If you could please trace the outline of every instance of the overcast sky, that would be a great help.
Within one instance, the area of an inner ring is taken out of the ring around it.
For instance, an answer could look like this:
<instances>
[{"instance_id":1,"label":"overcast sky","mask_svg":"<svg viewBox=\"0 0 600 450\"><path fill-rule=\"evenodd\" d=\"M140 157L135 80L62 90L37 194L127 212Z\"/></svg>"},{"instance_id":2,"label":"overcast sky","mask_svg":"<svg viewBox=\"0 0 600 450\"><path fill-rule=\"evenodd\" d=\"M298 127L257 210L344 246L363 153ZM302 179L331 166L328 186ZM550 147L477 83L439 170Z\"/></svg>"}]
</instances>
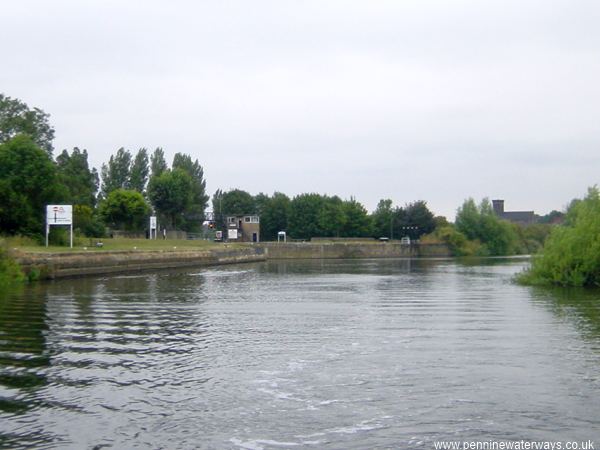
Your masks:
<instances>
[{"instance_id":1,"label":"overcast sky","mask_svg":"<svg viewBox=\"0 0 600 450\"><path fill-rule=\"evenodd\" d=\"M532 209L541 214L560 208L600 180L600 2L573 0L461 0L267 1L113 1L21 0L2 3L0 92L47 111L56 130L55 153L75 146L88 149L91 164L99 168L120 146L132 150L162 146L170 161L175 152L189 153L203 165L209 193L238 187L252 193L280 191L292 196L306 191L356 198L372 211L380 198L390 198L399 205L422 198L434 212L451 218L466 197L505 198L507 210Z\"/></svg>"}]
</instances>

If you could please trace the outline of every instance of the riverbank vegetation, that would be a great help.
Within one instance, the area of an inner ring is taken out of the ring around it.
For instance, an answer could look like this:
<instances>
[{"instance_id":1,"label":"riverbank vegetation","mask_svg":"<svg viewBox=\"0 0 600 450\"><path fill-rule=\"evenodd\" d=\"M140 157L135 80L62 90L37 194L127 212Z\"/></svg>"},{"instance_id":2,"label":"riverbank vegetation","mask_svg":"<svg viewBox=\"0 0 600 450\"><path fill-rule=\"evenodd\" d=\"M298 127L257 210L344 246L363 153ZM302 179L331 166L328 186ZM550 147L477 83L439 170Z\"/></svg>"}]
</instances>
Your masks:
<instances>
[{"instance_id":1,"label":"riverbank vegetation","mask_svg":"<svg viewBox=\"0 0 600 450\"><path fill-rule=\"evenodd\" d=\"M21 270L20 266L16 262L9 253L5 245L5 242L0 240L0 289L3 289L11 285L21 282L25 280L25 276Z\"/></svg>"},{"instance_id":2,"label":"riverbank vegetation","mask_svg":"<svg viewBox=\"0 0 600 450\"><path fill-rule=\"evenodd\" d=\"M176 152L170 167L160 146L151 152L141 147L136 153L121 147L97 170L89 165L87 150L76 147L70 151L64 150L54 159L52 141L54 134L48 115L38 108L29 108L24 102L0 94L0 235L25 236L41 244L43 239L45 204L72 204L77 247L94 247L91 240L104 239L104 250L110 247L107 236L124 232L130 236L142 237L147 234L150 214L158 216L159 229L191 232L197 237L208 237L205 219L210 219L211 231L218 229L225 230L227 215L260 215L260 237L262 241L276 240L278 231L286 231L288 237L297 240L308 240L315 237L409 239L446 244L455 255L475 255L484 256L532 253L541 247L552 225L546 224L521 226L504 221L495 215L489 201L485 199L478 204L470 198L458 209L455 224L434 215L424 200L410 201L403 206L395 205L391 199L381 199L372 214L355 198L343 199L338 196L309 192L290 197L281 192L252 194L241 189L217 190L211 198L212 216L204 214L209 204L203 167L189 155ZM50 244L66 246L68 239L65 230L53 227L50 234ZM555 212L547 221L554 221L561 213ZM128 247L144 247L129 243Z\"/></svg>"},{"instance_id":3,"label":"riverbank vegetation","mask_svg":"<svg viewBox=\"0 0 600 450\"><path fill-rule=\"evenodd\" d=\"M584 199L572 202L567 212L564 226L553 228L544 246L541 254L533 259L531 267L516 278L520 283L531 285L588 286L600 286L600 193L597 187L591 187Z\"/></svg>"}]
</instances>

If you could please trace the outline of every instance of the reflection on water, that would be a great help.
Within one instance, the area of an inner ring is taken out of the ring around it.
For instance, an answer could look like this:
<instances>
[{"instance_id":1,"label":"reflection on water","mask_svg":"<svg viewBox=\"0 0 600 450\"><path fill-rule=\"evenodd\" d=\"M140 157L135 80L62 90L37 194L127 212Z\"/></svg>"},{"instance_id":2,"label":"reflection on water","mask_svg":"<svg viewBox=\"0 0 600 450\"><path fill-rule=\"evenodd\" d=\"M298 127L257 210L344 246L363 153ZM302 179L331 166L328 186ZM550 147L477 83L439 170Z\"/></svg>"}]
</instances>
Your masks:
<instances>
[{"instance_id":1,"label":"reflection on water","mask_svg":"<svg viewBox=\"0 0 600 450\"><path fill-rule=\"evenodd\" d=\"M536 288L532 289L533 300L545 305L559 318L570 324L573 324L581 334L597 344L600 337L600 290L596 289L574 288Z\"/></svg>"},{"instance_id":2,"label":"reflection on water","mask_svg":"<svg viewBox=\"0 0 600 450\"><path fill-rule=\"evenodd\" d=\"M39 285L0 296L0 448L286 448L292 446L319 448L430 448L435 440L513 439L556 440L600 438L600 358L600 298L599 291L525 288L511 284L511 276L522 268L526 261L501 259L457 261L433 260L288 261L160 273L62 281Z\"/></svg>"}]
</instances>

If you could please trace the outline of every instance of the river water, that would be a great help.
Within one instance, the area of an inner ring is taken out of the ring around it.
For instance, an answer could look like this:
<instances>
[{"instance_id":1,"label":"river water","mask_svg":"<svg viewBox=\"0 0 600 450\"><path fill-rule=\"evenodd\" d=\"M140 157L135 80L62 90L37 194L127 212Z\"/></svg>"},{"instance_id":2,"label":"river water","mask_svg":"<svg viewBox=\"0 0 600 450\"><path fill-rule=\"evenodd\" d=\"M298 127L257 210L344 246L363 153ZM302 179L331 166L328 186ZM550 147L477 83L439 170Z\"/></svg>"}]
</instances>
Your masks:
<instances>
[{"instance_id":1,"label":"river water","mask_svg":"<svg viewBox=\"0 0 600 450\"><path fill-rule=\"evenodd\" d=\"M593 441L600 448L600 291L542 290L513 285L510 278L527 264L525 260L492 260L463 263L451 260L338 260L277 262L43 283L0 296L0 448L100 449L277 448L433 448L435 441L513 440L556 441Z\"/></svg>"}]
</instances>

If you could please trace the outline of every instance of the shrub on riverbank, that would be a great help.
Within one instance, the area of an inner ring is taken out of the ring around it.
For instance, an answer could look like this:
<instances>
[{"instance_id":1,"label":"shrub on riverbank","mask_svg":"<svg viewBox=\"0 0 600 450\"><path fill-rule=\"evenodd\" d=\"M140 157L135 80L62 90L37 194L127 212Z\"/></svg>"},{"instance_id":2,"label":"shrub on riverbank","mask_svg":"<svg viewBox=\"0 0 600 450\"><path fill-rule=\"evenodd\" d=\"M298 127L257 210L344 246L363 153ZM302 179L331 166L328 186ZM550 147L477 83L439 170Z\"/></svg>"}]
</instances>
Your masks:
<instances>
[{"instance_id":1,"label":"shrub on riverbank","mask_svg":"<svg viewBox=\"0 0 600 450\"><path fill-rule=\"evenodd\" d=\"M5 287L11 284L21 282L25 280L25 277L20 267L9 254L7 250L0 244L0 288Z\"/></svg>"},{"instance_id":2,"label":"shrub on riverbank","mask_svg":"<svg viewBox=\"0 0 600 450\"><path fill-rule=\"evenodd\" d=\"M533 260L530 268L518 276L517 280L522 284L535 285L586 286L600 286L600 193L597 187L588 189L588 194L582 201L574 202L567 215L566 226L554 227L542 250L542 254Z\"/></svg>"},{"instance_id":3,"label":"shrub on riverbank","mask_svg":"<svg viewBox=\"0 0 600 450\"><path fill-rule=\"evenodd\" d=\"M457 211L455 224L456 230L464 235L467 239L481 244L476 253L479 256L496 256L511 255L516 253L518 249L518 238L514 229L510 223L497 217L493 210L492 206L488 199L483 199L478 206L473 199L469 197Z\"/></svg>"},{"instance_id":4,"label":"shrub on riverbank","mask_svg":"<svg viewBox=\"0 0 600 450\"><path fill-rule=\"evenodd\" d=\"M481 247L480 242L468 240L464 234L456 230L455 226L451 224L447 224L437 228L431 233L422 237L420 240L421 243L442 243L447 245L453 256L470 256L477 255Z\"/></svg>"}]
</instances>

